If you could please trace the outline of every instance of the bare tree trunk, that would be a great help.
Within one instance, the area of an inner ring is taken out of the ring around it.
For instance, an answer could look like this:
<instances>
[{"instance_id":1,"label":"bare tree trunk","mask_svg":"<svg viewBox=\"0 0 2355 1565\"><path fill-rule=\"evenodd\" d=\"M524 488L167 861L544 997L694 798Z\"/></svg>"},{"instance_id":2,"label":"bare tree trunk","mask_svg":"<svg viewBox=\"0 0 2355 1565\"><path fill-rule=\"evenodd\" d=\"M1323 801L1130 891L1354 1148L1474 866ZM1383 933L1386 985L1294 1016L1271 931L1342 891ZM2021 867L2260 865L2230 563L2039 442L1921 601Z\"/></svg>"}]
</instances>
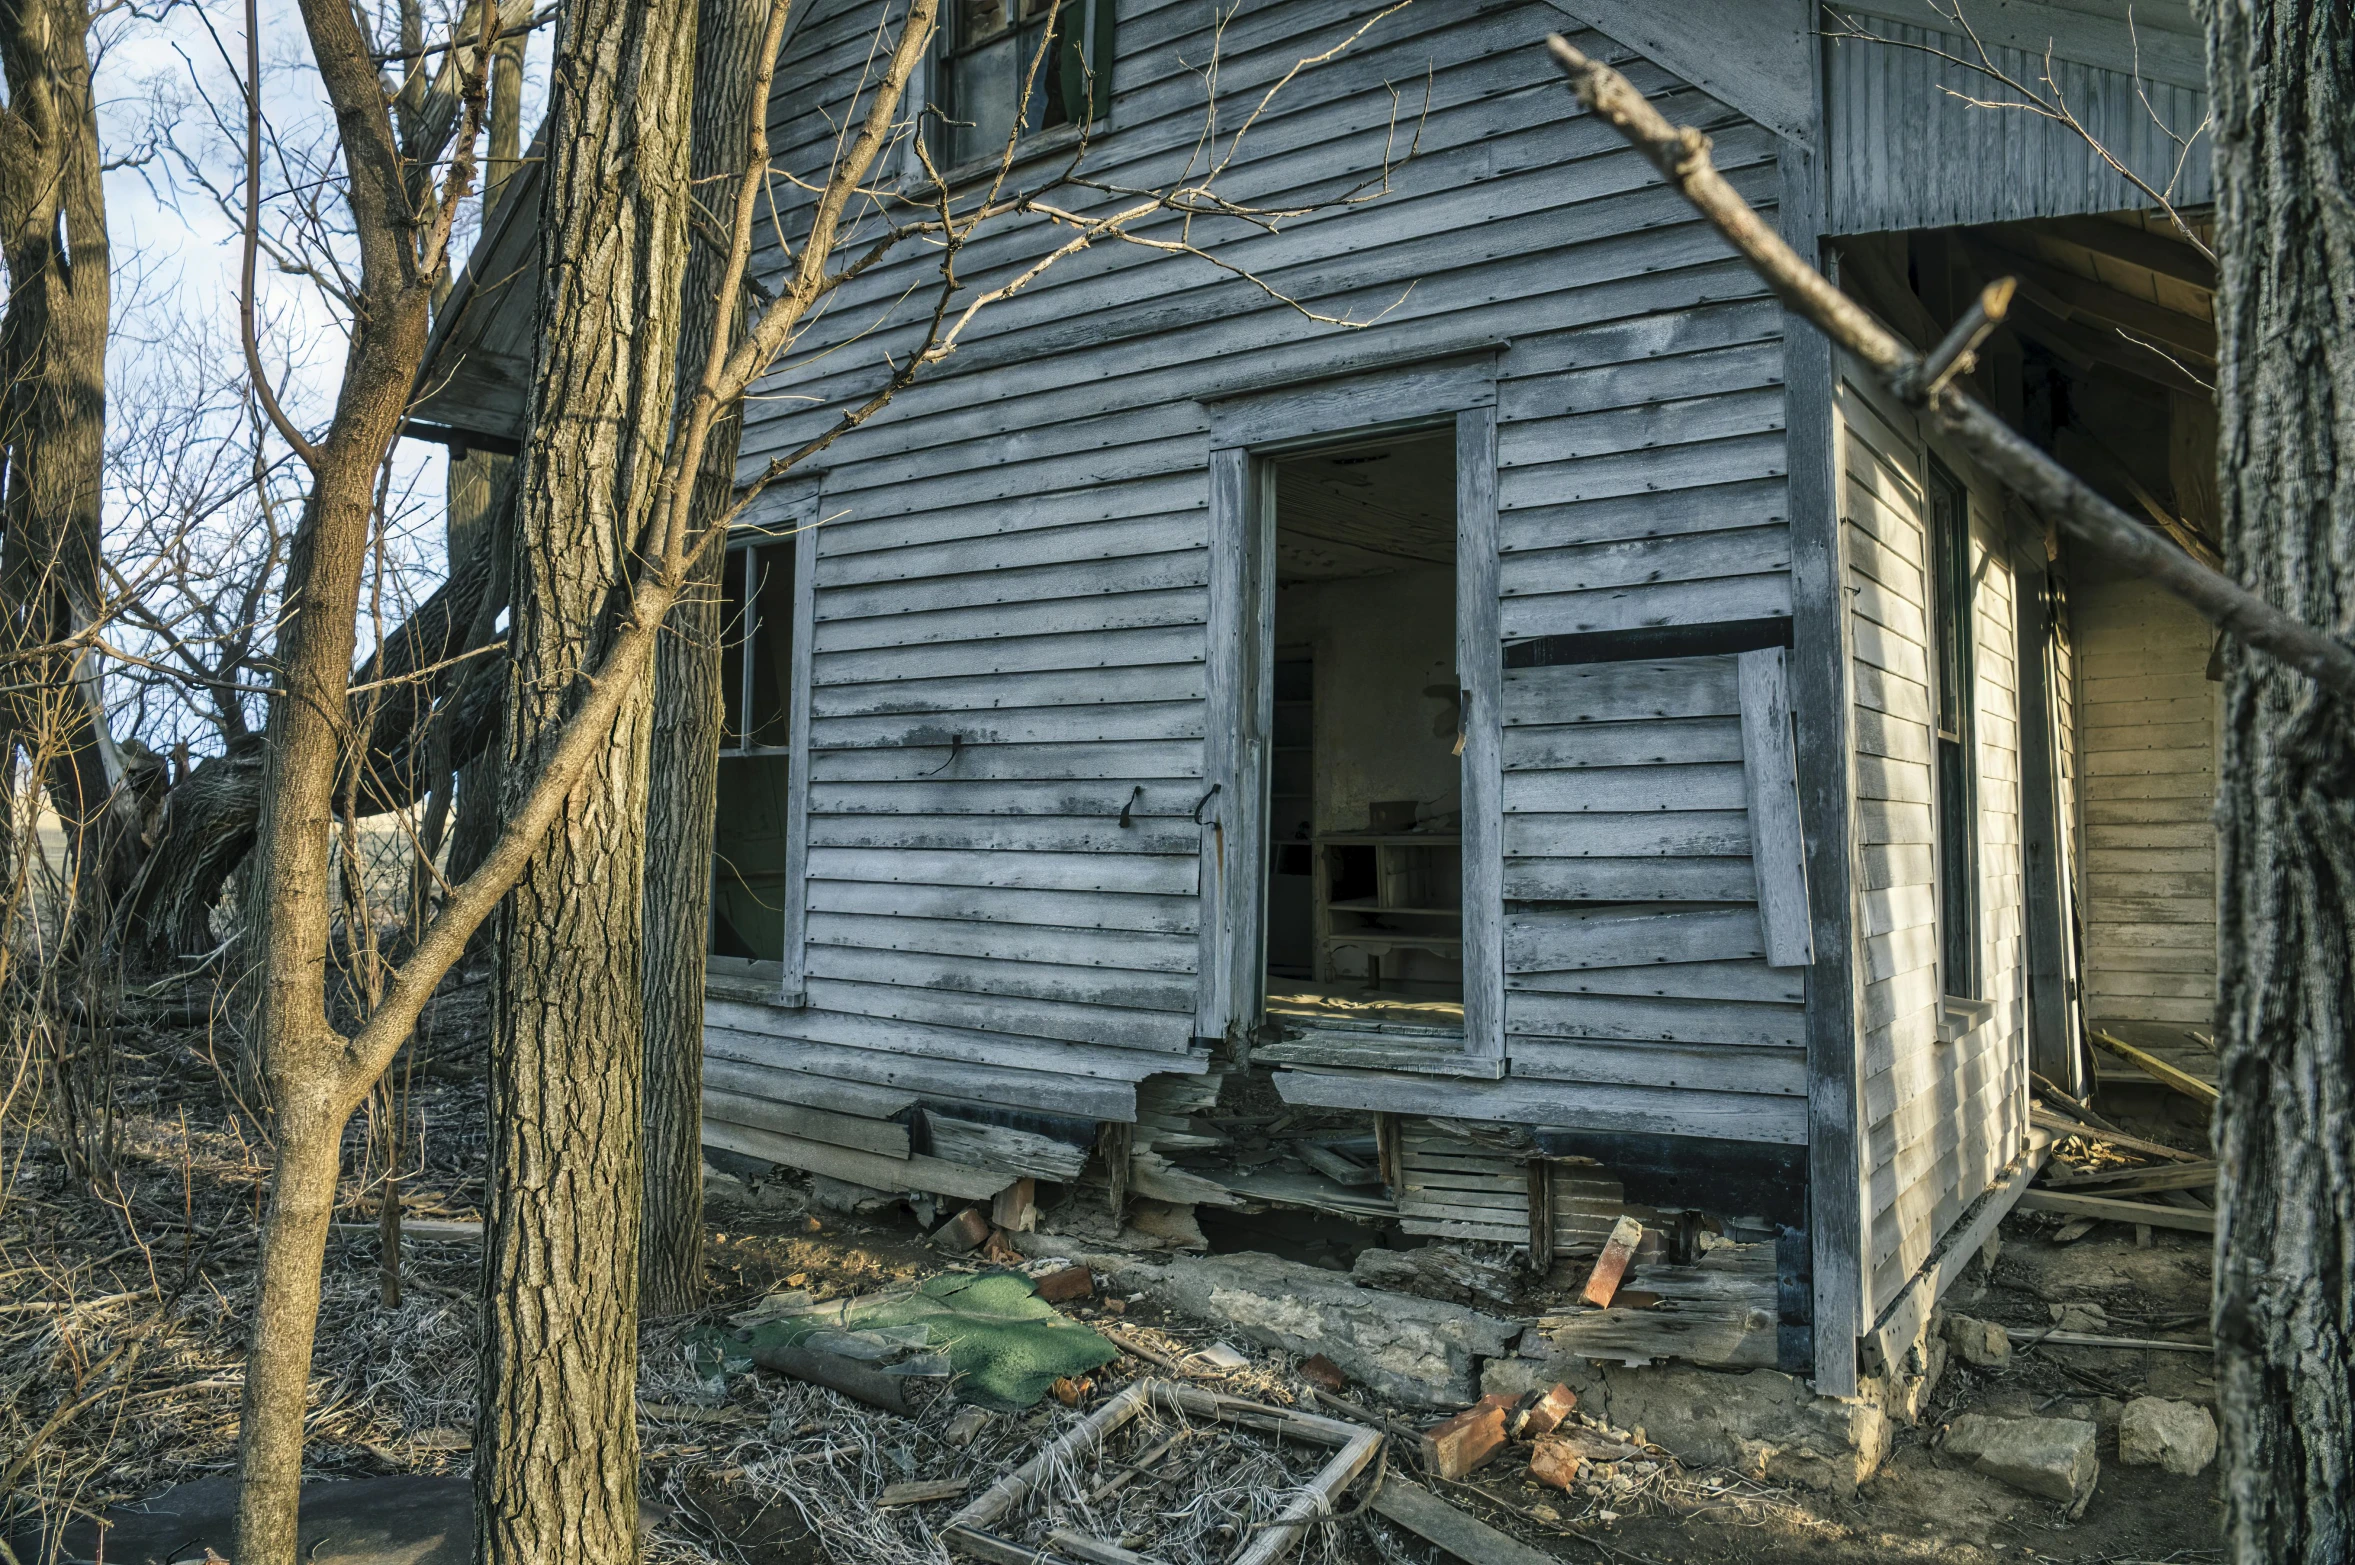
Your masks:
<instances>
[{"instance_id":1,"label":"bare tree trunk","mask_svg":"<svg viewBox=\"0 0 2355 1565\"><path fill-rule=\"evenodd\" d=\"M87 33L88 10L79 0L24 0L0 10L0 69L5 75L8 101L0 106L0 256L8 280L0 315L0 599L6 613L5 636L21 647L66 640L95 616L103 596L99 576L110 256ZM12 699L9 726L24 743L40 732L50 800L71 834L77 869L95 907L114 869L108 833L80 840L103 820L120 775L92 691L83 688L79 658L63 654L39 661L35 679L10 681L30 694Z\"/></svg>"},{"instance_id":2,"label":"bare tree trunk","mask_svg":"<svg viewBox=\"0 0 2355 1565\"><path fill-rule=\"evenodd\" d=\"M499 917L499 972L492 1068L493 1157L485 1261L486 1329L476 1447L476 1558L496 1565L553 1560L619 1565L637 1558L637 1263L642 1175L640 919L652 665L641 660L602 746L533 855ZM688 102L694 56L694 0L579 0L559 21L541 213L542 288L517 540L504 798L514 814L567 715L588 696L575 676L596 664L630 614L632 553L654 508L672 411L687 205Z\"/></svg>"},{"instance_id":3,"label":"bare tree trunk","mask_svg":"<svg viewBox=\"0 0 2355 1565\"><path fill-rule=\"evenodd\" d=\"M652 1316L684 1312L698 1303L701 1268L701 1040L722 711L720 581L726 553L717 547L702 554L657 650L644 904L645 956L644 993L646 1170L640 1262L640 1308ZM755 112L756 56L765 34L770 0L700 0L690 167L697 201L711 220L710 232L725 233L721 204L741 175ZM704 234L691 242L681 303L680 382L690 387L699 379L711 334L721 326L726 249ZM742 407L737 401L716 417L697 477L691 526L701 530L723 513L732 495ZM724 312L731 350L742 337L741 300Z\"/></svg>"},{"instance_id":4,"label":"bare tree trunk","mask_svg":"<svg viewBox=\"0 0 2355 1565\"><path fill-rule=\"evenodd\" d=\"M2349 939L2355 924L2355 712L2300 675L2229 642L2219 809L2221 1095L2215 1122L2221 1175L2215 1296L2228 1549L2242 1563L2343 1561L2355 1555L2355 981ZM2355 25L2345 4L2202 0L2216 113L2222 510L2228 571L2271 602L2345 640L2355 631L2355 311L2346 289L2355 264Z\"/></svg>"}]
</instances>

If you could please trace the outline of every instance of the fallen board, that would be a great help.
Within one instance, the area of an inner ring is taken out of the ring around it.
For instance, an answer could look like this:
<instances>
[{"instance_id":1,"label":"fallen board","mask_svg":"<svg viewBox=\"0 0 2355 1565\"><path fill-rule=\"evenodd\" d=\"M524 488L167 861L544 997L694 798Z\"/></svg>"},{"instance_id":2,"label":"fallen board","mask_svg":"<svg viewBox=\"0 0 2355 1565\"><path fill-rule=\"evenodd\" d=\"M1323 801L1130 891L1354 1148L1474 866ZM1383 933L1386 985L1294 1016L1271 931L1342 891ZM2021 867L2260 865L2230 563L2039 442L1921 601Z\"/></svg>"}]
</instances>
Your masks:
<instances>
[{"instance_id":1,"label":"fallen board","mask_svg":"<svg viewBox=\"0 0 2355 1565\"><path fill-rule=\"evenodd\" d=\"M1417 1484L1391 1473L1384 1475L1370 1502L1376 1512L1461 1559L1479 1565L1561 1565L1557 1557L1529 1546L1476 1519Z\"/></svg>"},{"instance_id":2,"label":"fallen board","mask_svg":"<svg viewBox=\"0 0 2355 1565\"><path fill-rule=\"evenodd\" d=\"M2093 1029L2090 1035L2097 1045L2175 1090L2195 1099L2212 1104L2219 1100L2219 1089L2146 1051L2131 1045L2103 1030Z\"/></svg>"},{"instance_id":3,"label":"fallen board","mask_svg":"<svg viewBox=\"0 0 2355 1565\"><path fill-rule=\"evenodd\" d=\"M2215 1212L2032 1188L2020 1197L2018 1209L2056 1213L2212 1234L2215 1228Z\"/></svg>"}]
</instances>

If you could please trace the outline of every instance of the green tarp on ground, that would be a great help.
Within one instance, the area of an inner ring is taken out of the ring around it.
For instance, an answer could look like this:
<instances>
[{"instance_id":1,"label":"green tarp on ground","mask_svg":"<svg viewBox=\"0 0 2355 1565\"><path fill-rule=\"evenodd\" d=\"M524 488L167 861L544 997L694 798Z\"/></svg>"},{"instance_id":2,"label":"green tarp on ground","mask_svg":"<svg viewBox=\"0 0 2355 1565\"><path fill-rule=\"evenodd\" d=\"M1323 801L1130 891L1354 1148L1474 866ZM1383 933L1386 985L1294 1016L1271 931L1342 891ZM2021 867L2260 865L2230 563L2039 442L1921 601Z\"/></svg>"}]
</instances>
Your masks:
<instances>
[{"instance_id":1,"label":"green tarp on ground","mask_svg":"<svg viewBox=\"0 0 2355 1565\"><path fill-rule=\"evenodd\" d=\"M826 1304L765 1321L733 1337L714 1332L708 1340L734 1369L747 1347L806 1347L865 1359L889 1370L888 1361L912 1353L945 1355L959 1400L1002 1411L1020 1411L1037 1403L1055 1379L1083 1374L1117 1358L1121 1350L1091 1327L1069 1320L1036 1295L1033 1280L1017 1270L936 1276L911 1292L893 1292Z\"/></svg>"}]
</instances>

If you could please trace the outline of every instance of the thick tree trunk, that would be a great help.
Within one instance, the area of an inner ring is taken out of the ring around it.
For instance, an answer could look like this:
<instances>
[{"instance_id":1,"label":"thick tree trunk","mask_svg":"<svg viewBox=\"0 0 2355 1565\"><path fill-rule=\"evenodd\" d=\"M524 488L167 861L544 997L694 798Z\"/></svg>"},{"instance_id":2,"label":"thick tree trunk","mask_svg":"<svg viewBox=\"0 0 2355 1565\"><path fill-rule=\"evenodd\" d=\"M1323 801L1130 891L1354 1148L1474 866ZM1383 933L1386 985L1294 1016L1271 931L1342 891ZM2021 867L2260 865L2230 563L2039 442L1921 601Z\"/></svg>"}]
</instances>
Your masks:
<instances>
[{"instance_id":1,"label":"thick tree trunk","mask_svg":"<svg viewBox=\"0 0 2355 1565\"><path fill-rule=\"evenodd\" d=\"M486 1325L476 1449L476 1559L499 1565L558 1560L617 1565L637 1558L636 1307L642 1161L641 899L651 667L643 662L599 756L576 786L501 912L492 1079L493 1151L485 1269ZM631 553L650 513L672 410L680 280L686 260L688 101L694 56L694 0L579 0L559 21L541 213L542 289L517 542L503 797L518 806L564 718L588 693L577 675L596 660L626 612Z\"/></svg>"},{"instance_id":2,"label":"thick tree trunk","mask_svg":"<svg viewBox=\"0 0 2355 1565\"><path fill-rule=\"evenodd\" d=\"M2229 654L2219 808L2221 1097L2215 1127L2221 1174L2215 1291L2227 1537L2232 1557L2247 1564L2343 1561L2355 1555L2355 981L2348 933L2355 924L2355 712L2272 660L2235 647ZM2228 572L2270 601L2345 640L2355 633L2355 310L2345 280L2355 273L2355 17L2337 0L2203 0L2216 118L2222 508Z\"/></svg>"},{"instance_id":3,"label":"thick tree trunk","mask_svg":"<svg viewBox=\"0 0 2355 1565\"><path fill-rule=\"evenodd\" d=\"M104 596L99 569L110 257L87 34L88 10L79 0L26 0L0 9L0 60L8 97L0 107L0 253L8 284L0 309L0 599L7 618L0 635L19 647L66 640L98 614ZM112 878L118 829L79 840L114 814L109 801L122 779L78 658L59 654L34 665L35 678L13 680L7 728L42 764L52 800L94 891Z\"/></svg>"},{"instance_id":4,"label":"thick tree trunk","mask_svg":"<svg viewBox=\"0 0 2355 1565\"><path fill-rule=\"evenodd\" d=\"M702 1024L717 792L717 754L722 723L720 581L724 550L707 550L670 620L657 653L644 906L645 956L644 992L646 1169L640 1263L641 1310L656 1315L684 1312L699 1301L702 1212L700 1117ZM766 33L770 0L700 0L690 167L698 202L708 211L720 211L743 167L755 112L756 56ZM689 388L700 378L711 333L722 326L720 291L727 254L708 232L693 239L682 289L679 379ZM692 526L701 528L723 513L732 495L740 428L740 402L715 419L696 481ZM742 333L741 300L724 317L732 346Z\"/></svg>"}]
</instances>

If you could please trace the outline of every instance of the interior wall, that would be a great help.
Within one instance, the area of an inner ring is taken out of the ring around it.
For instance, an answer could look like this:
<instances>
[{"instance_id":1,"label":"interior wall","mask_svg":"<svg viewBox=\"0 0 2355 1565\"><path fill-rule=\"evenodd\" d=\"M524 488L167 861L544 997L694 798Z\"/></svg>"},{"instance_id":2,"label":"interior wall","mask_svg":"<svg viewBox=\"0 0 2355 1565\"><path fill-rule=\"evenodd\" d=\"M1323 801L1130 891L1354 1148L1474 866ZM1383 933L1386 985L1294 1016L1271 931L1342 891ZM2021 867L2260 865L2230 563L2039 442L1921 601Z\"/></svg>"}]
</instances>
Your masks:
<instances>
[{"instance_id":1,"label":"interior wall","mask_svg":"<svg viewBox=\"0 0 2355 1565\"><path fill-rule=\"evenodd\" d=\"M1415 798L1418 823L1454 826L1460 814L1460 768L1455 754L1454 573L1445 567L1418 567L1374 576L1294 583L1279 587L1275 611L1277 645L1310 649L1314 664L1315 829L1320 832L1365 829L1372 802Z\"/></svg>"},{"instance_id":2,"label":"interior wall","mask_svg":"<svg viewBox=\"0 0 2355 1565\"><path fill-rule=\"evenodd\" d=\"M2079 861L2085 926L2084 1008L2091 1021L2180 1027L2212 1025L2216 990L2216 837L2212 816L2216 792L2217 699L2221 686L2206 679L2213 634L2193 610L2152 583L2102 570L2098 562L2078 559L2071 602L2077 641L2077 737L2082 818Z\"/></svg>"}]
</instances>

